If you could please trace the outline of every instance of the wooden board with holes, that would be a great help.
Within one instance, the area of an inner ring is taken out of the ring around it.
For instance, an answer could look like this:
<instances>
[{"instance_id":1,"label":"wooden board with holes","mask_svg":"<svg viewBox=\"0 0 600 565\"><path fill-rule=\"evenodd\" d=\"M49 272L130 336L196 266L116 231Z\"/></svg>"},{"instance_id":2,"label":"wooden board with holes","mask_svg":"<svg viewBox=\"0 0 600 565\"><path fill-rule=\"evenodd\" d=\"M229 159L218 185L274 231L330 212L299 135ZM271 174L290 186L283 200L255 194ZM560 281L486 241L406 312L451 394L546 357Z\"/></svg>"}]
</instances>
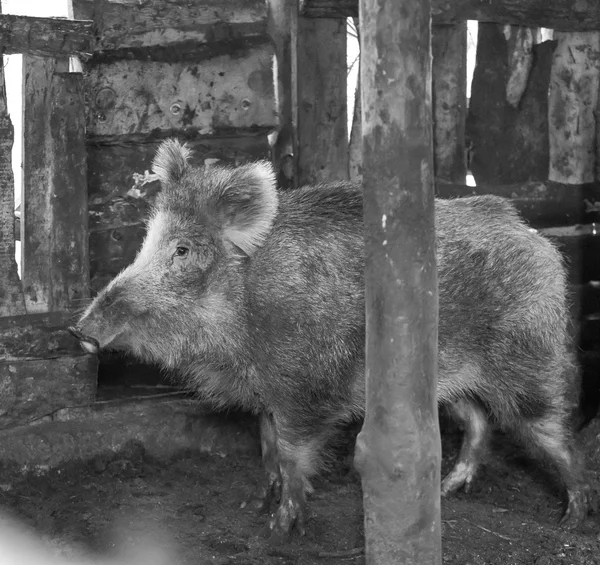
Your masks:
<instances>
[{"instance_id":1,"label":"wooden board with holes","mask_svg":"<svg viewBox=\"0 0 600 565\"><path fill-rule=\"evenodd\" d=\"M164 62L135 60L120 60L88 66L85 79L87 101L87 123L88 139L110 141L119 136L128 136L133 139L143 137L149 134L192 131L200 135L231 134L245 130L270 129L276 126L272 67L273 61L273 46L267 43L199 61Z\"/></svg>"}]
</instances>

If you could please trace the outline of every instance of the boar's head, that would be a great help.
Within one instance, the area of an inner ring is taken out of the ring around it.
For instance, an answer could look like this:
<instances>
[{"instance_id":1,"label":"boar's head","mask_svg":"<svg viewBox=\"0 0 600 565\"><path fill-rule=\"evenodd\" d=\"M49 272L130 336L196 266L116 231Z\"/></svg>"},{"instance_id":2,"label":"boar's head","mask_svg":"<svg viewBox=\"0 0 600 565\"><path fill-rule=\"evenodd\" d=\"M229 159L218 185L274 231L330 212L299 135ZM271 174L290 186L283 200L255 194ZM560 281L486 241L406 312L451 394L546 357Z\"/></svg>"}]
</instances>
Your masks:
<instances>
[{"instance_id":1,"label":"boar's head","mask_svg":"<svg viewBox=\"0 0 600 565\"><path fill-rule=\"evenodd\" d=\"M176 367L199 355L214 355L232 348L243 339L242 289L244 264L265 242L277 213L278 201L273 170L269 162L257 162L235 168L218 166L195 168L189 164L190 149L174 140L168 140L159 147L152 168L163 186L147 226L147 233L136 259L102 290L84 313L77 326L71 330L88 352L94 353L103 348L126 350L145 360L158 362L167 367Z\"/></svg>"}]
</instances>

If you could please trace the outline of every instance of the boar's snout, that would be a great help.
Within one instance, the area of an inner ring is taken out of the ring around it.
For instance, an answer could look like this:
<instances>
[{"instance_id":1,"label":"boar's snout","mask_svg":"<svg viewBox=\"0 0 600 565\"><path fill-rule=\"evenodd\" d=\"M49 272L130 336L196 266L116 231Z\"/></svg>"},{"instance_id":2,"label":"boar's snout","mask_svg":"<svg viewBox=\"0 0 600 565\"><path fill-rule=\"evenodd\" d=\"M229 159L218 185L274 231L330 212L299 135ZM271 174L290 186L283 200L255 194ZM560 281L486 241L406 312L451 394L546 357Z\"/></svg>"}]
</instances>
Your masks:
<instances>
[{"instance_id":1,"label":"boar's snout","mask_svg":"<svg viewBox=\"0 0 600 565\"><path fill-rule=\"evenodd\" d=\"M79 327L69 327L68 330L71 334L79 340L83 349L89 353L97 354L100 348L98 340L90 336L84 334Z\"/></svg>"}]
</instances>

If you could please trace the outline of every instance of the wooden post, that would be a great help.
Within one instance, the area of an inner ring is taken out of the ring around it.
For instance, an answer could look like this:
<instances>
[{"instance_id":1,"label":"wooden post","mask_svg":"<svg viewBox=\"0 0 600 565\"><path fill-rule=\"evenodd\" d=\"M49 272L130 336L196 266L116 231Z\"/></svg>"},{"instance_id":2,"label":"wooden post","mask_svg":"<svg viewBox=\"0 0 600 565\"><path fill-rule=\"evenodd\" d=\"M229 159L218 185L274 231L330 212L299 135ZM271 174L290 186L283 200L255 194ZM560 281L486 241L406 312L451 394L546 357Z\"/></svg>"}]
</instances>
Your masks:
<instances>
[{"instance_id":1,"label":"wooden post","mask_svg":"<svg viewBox=\"0 0 600 565\"><path fill-rule=\"evenodd\" d=\"M7 105L4 76L4 66L0 64L0 263L2 267L0 271L0 316L11 316L25 313L25 307L15 257L15 244L14 229L15 221L14 178L11 161L11 153L13 142L13 126L7 111ZM0 49L0 62L2 54L2 49Z\"/></svg>"},{"instance_id":2,"label":"wooden post","mask_svg":"<svg viewBox=\"0 0 600 565\"><path fill-rule=\"evenodd\" d=\"M357 440L355 462L362 478L365 513L366 565L411 564L441 564L440 505L440 439L438 426L436 388L437 346L437 284L434 221L430 26L430 0L360 0L362 69L363 147L363 182L365 189L366 376L366 414L363 428Z\"/></svg>"},{"instance_id":3,"label":"wooden post","mask_svg":"<svg viewBox=\"0 0 600 565\"><path fill-rule=\"evenodd\" d=\"M275 85L278 120L277 138L272 148L272 160L278 175L278 186L282 188L293 188L297 180L296 140L297 107L295 103L296 96L293 91L295 62L295 33L297 29L297 5L296 0L268 0L269 11L268 26L269 34L273 41L277 60Z\"/></svg>"},{"instance_id":4,"label":"wooden post","mask_svg":"<svg viewBox=\"0 0 600 565\"><path fill-rule=\"evenodd\" d=\"M600 32L583 32L579 33L555 33L558 44L555 50L550 80L549 103L549 133L550 159L548 180L571 184L579 184L593 182L595 175L595 145L596 135L595 114L597 105L600 76Z\"/></svg>"},{"instance_id":5,"label":"wooden post","mask_svg":"<svg viewBox=\"0 0 600 565\"><path fill-rule=\"evenodd\" d=\"M362 183L362 122L361 101L360 58L359 54L358 67L358 71L355 92L353 115L349 145L349 178L354 182ZM360 27L358 18L354 18L354 24L358 38L360 43Z\"/></svg>"},{"instance_id":6,"label":"wooden post","mask_svg":"<svg viewBox=\"0 0 600 565\"><path fill-rule=\"evenodd\" d=\"M465 131L467 100L466 89L467 21L453 26L435 26L432 30L432 43L433 65L432 76L433 84L435 169L435 174L437 178L455 182L465 182L466 173Z\"/></svg>"},{"instance_id":7,"label":"wooden post","mask_svg":"<svg viewBox=\"0 0 600 565\"><path fill-rule=\"evenodd\" d=\"M346 21L342 19L309 20L300 18L298 22L296 87L298 94L298 157L298 185L323 181L348 179L348 152L346 78Z\"/></svg>"},{"instance_id":8,"label":"wooden post","mask_svg":"<svg viewBox=\"0 0 600 565\"><path fill-rule=\"evenodd\" d=\"M85 119L82 82L82 75L58 72L68 68L68 61L25 55L24 60L23 194L22 201L23 218L21 223L23 251L22 277L27 311L31 313L67 310L81 304L80 299L89 297L88 219L85 136Z\"/></svg>"}]
</instances>

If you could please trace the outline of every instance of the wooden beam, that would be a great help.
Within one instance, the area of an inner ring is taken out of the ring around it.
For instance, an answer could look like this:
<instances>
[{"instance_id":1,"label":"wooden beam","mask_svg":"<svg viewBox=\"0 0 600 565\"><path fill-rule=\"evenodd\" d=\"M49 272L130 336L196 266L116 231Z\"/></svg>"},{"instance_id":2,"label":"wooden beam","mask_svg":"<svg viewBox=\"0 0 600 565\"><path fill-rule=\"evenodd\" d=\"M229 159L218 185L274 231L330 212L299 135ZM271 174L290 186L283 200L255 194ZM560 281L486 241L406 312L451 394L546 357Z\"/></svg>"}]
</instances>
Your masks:
<instances>
[{"instance_id":1,"label":"wooden beam","mask_svg":"<svg viewBox=\"0 0 600 565\"><path fill-rule=\"evenodd\" d=\"M89 267L87 238L88 210L87 198L84 101L81 74L58 72L68 62L28 55L23 58L24 84L22 234L22 279L28 313L67 310L81 305L81 300L89 297Z\"/></svg>"},{"instance_id":2,"label":"wooden beam","mask_svg":"<svg viewBox=\"0 0 600 565\"><path fill-rule=\"evenodd\" d=\"M347 111L346 80L347 76L346 49L346 23L345 19L314 20L300 19L298 23L297 44L297 63L296 80L298 123L297 129L298 143L297 151L298 175L298 185L311 184L323 181L348 179L349 172L348 159Z\"/></svg>"},{"instance_id":3,"label":"wooden beam","mask_svg":"<svg viewBox=\"0 0 600 565\"><path fill-rule=\"evenodd\" d=\"M11 15L0 15L0 48L7 54L26 54L50 57L63 57L73 55L81 56L85 58L91 54L95 40L92 21L80 21L56 18L46 18Z\"/></svg>"},{"instance_id":4,"label":"wooden beam","mask_svg":"<svg viewBox=\"0 0 600 565\"><path fill-rule=\"evenodd\" d=\"M466 175L465 129L467 109L466 82L467 38L467 24L464 22L453 26L437 26L432 29L433 83L434 128L435 172L436 177L455 182L464 182Z\"/></svg>"},{"instance_id":5,"label":"wooden beam","mask_svg":"<svg viewBox=\"0 0 600 565\"><path fill-rule=\"evenodd\" d=\"M135 60L119 60L109 63L96 64L93 60L86 68L85 87L89 102L87 108L87 137L97 141L117 136L142 134L142 138L162 132L193 132L203 135L216 135L225 131L251 130L257 128L274 128L277 124L275 111L272 68L274 49L271 44L262 43L237 53L228 53L202 61L163 62Z\"/></svg>"},{"instance_id":6,"label":"wooden beam","mask_svg":"<svg viewBox=\"0 0 600 565\"><path fill-rule=\"evenodd\" d=\"M521 215L535 228L543 228L596 222L600 224L600 183L580 185L570 185L545 181L535 181L512 184L486 184L473 187L436 180L436 195L441 198L456 198L487 194L492 194L504 197L511 200Z\"/></svg>"},{"instance_id":7,"label":"wooden beam","mask_svg":"<svg viewBox=\"0 0 600 565\"><path fill-rule=\"evenodd\" d=\"M201 1L179 0L158 1L154 0L137 0L133 2L119 2L104 0L72 0L74 19L93 20L98 36L97 50L107 51L131 48L143 49L154 46L172 47L178 45L185 47L185 43L194 44L212 44L267 34L267 3L261 0L205 0Z\"/></svg>"},{"instance_id":8,"label":"wooden beam","mask_svg":"<svg viewBox=\"0 0 600 565\"><path fill-rule=\"evenodd\" d=\"M596 1L568 2L561 0L499 0L495 1L485 0L432 0L432 20L435 25L454 24L469 20L517 25L528 27L544 27L562 31L592 31L600 29L600 13ZM358 17L358 0L300 0L300 16L315 18Z\"/></svg>"},{"instance_id":9,"label":"wooden beam","mask_svg":"<svg viewBox=\"0 0 600 565\"><path fill-rule=\"evenodd\" d=\"M297 0L266 0L269 7L269 35L274 43L277 63L276 84L275 83L278 123L276 138L272 150L272 160L277 174L278 186L284 189L295 187L297 182L297 106L295 102L297 94L294 90L294 77L296 66L296 38L298 22L297 5Z\"/></svg>"},{"instance_id":10,"label":"wooden beam","mask_svg":"<svg viewBox=\"0 0 600 565\"><path fill-rule=\"evenodd\" d=\"M435 248L430 34L430 0L361 0L361 20L364 218L365 224L366 346L366 412L364 424L357 440L355 462L362 479L365 516L366 561L370 565L401 563L406 565L441 564L440 473L441 460L436 391L438 297Z\"/></svg>"},{"instance_id":11,"label":"wooden beam","mask_svg":"<svg viewBox=\"0 0 600 565\"><path fill-rule=\"evenodd\" d=\"M8 113L4 75L4 66L0 64L0 264L4 267L0 268L0 316L8 316L25 314L25 306L15 258L15 239L14 235L15 221L14 177L12 167L11 153L13 144L13 126ZM0 58L3 52L0 48Z\"/></svg>"}]
</instances>

